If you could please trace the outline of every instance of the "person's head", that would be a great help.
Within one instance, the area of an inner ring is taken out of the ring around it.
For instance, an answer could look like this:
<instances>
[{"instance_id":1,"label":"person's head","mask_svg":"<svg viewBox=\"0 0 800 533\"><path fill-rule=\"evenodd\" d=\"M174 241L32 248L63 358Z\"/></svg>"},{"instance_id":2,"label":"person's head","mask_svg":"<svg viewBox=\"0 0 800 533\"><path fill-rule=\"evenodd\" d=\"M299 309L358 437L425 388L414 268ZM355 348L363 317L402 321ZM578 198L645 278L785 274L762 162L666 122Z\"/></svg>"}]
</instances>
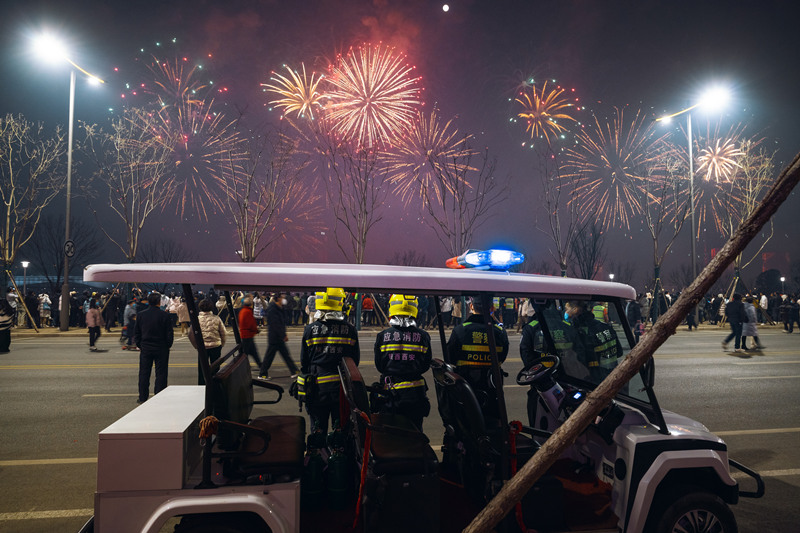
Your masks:
<instances>
[{"instance_id":1,"label":"person's head","mask_svg":"<svg viewBox=\"0 0 800 533\"><path fill-rule=\"evenodd\" d=\"M277 306L282 307L288 304L287 294L285 293L278 293L274 294L273 299Z\"/></svg>"},{"instance_id":2,"label":"person's head","mask_svg":"<svg viewBox=\"0 0 800 533\"><path fill-rule=\"evenodd\" d=\"M748 303L753 304L754 302L754 298L751 296L749 296L744 300Z\"/></svg>"},{"instance_id":3,"label":"person's head","mask_svg":"<svg viewBox=\"0 0 800 533\"><path fill-rule=\"evenodd\" d=\"M150 306L160 306L161 300L161 296L159 293L155 292L151 292L148 296L147 300Z\"/></svg>"},{"instance_id":4,"label":"person's head","mask_svg":"<svg viewBox=\"0 0 800 533\"><path fill-rule=\"evenodd\" d=\"M741 301L742 299L742 295L739 293L734 293L733 298L734 301Z\"/></svg>"},{"instance_id":5,"label":"person's head","mask_svg":"<svg viewBox=\"0 0 800 533\"><path fill-rule=\"evenodd\" d=\"M213 311L214 307L214 304L210 299L206 298L199 302L199 310L202 312L209 312Z\"/></svg>"},{"instance_id":6,"label":"person's head","mask_svg":"<svg viewBox=\"0 0 800 533\"><path fill-rule=\"evenodd\" d=\"M323 311L342 311L344 301L346 294L342 288L327 288L325 292L316 292L316 309Z\"/></svg>"},{"instance_id":7,"label":"person's head","mask_svg":"<svg viewBox=\"0 0 800 533\"><path fill-rule=\"evenodd\" d=\"M565 312L568 317L572 318L583 313L588 311L589 307L589 302L584 300L570 300L565 303Z\"/></svg>"},{"instance_id":8,"label":"person's head","mask_svg":"<svg viewBox=\"0 0 800 533\"><path fill-rule=\"evenodd\" d=\"M243 307L253 307L253 296L250 294L248 294L242 298L241 303Z\"/></svg>"},{"instance_id":9,"label":"person's head","mask_svg":"<svg viewBox=\"0 0 800 533\"><path fill-rule=\"evenodd\" d=\"M410 295L395 294L390 297L389 304L389 316L408 316L416 318L418 314L418 300L416 296Z\"/></svg>"},{"instance_id":10,"label":"person's head","mask_svg":"<svg viewBox=\"0 0 800 533\"><path fill-rule=\"evenodd\" d=\"M90 309L97 309L98 305L97 304L97 300L94 298L93 297L90 301L89 306Z\"/></svg>"}]
</instances>

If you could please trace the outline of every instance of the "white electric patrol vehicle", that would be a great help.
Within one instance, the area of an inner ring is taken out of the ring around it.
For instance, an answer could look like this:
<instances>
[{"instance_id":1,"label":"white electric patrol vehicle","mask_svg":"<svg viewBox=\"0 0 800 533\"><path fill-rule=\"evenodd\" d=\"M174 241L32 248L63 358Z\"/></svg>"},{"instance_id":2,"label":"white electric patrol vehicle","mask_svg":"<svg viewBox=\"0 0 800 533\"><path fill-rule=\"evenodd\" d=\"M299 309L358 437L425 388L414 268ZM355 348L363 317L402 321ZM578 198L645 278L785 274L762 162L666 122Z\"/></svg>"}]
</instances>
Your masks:
<instances>
[{"instance_id":1,"label":"white electric patrol vehicle","mask_svg":"<svg viewBox=\"0 0 800 533\"><path fill-rule=\"evenodd\" d=\"M306 419L280 385L254 378L246 355L241 354L236 326L236 346L210 365L201 341L197 355L207 386L170 386L99 433L95 514L82 533L229 532L295 533L308 531L437 532L460 531L598 384L604 374L597 372L564 316L566 301L601 310L609 341L617 344L619 358L603 361L606 373L630 351L634 338L623 311L626 301L635 298L634 289L624 284L492 271L344 264L193 263L189 264L102 264L86 267L85 281L167 284L182 283L194 330L200 331L192 288L213 286L217 291L314 292L337 286L352 294L393 294L480 299L487 324L493 299L530 298L536 311L535 360L522 365L515 336L502 369L493 356L494 392L476 391L442 355L447 340L440 318L431 372L425 376L434 408L424 424L425 434L401 416L379 411L379 399L387 394L363 376L373 374L373 332L361 334L361 362L345 358L340 365L342 428L321 442L308 439ZM498 531L549 532L585 531L639 533L643 532L736 533L737 526L730 508L741 497L762 497L764 489L760 476L729 458L726 444L700 423L660 408L653 389L654 370L652 359L498 526ZM752 476L755 490L744 492L730 473L733 467Z\"/></svg>"}]
</instances>

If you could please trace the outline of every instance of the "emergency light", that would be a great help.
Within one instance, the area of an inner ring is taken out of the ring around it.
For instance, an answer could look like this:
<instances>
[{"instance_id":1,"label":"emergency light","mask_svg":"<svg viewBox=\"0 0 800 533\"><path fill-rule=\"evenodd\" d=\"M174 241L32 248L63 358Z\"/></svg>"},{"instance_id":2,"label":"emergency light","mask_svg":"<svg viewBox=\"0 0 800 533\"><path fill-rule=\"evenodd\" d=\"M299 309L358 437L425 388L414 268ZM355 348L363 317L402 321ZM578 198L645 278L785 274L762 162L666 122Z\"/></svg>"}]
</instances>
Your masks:
<instances>
[{"instance_id":1,"label":"emergency light","mask_svg":"<svg viewBox=\"0 0 800 533\"><path fill-rule=\"evenodd\" d=\"M523 253L507 250L492 249L484 251L476 250L468 250L459 256L448 259L446 262L446 267L456 269L471 268L481 270L507 270L512 266L523 262L525 258Z\"/></svg>"}]
</instances>

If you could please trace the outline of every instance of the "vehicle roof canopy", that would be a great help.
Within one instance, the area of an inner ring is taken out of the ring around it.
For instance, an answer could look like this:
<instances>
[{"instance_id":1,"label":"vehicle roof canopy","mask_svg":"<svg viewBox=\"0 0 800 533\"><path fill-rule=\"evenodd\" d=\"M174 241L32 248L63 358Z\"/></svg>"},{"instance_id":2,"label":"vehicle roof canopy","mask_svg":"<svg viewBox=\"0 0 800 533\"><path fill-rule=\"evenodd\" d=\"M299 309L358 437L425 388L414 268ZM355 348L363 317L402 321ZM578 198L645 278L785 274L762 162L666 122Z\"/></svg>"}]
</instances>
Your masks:
<instances>
[{"instance_id":1,"label":"vehicle roof canopy","mask_svg":"<svg viewBox=\"0 0 800 533\"><path fill-rule=\"evenodd\" d=\"M269 291L316 291L326 287L340 287L352 292L392 292L415 294L475 294L483 292L505 295L521 295L541 297L568 297L598 299L613 297L632 299L636 296L635 289L625 284L542 275L460 269L375 265L307 263L150 263L126 264L99 264L86 266L84 273L84 281L210 285L220 290L243 289Z\"/></svg>"}]
</instances>

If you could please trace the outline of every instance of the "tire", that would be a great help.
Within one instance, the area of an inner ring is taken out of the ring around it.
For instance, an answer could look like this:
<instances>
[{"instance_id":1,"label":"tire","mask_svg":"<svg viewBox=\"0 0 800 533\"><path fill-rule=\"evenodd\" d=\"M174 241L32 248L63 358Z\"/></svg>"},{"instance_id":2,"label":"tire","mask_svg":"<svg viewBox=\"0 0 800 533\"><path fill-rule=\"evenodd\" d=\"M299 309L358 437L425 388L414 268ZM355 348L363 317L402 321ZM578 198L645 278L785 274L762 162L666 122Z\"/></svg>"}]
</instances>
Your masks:
<instances>
[{"instance_id":1,"label":"tire","mask_svg":"<svg viewBox=\"0 0 800 533\"><path fill-rule=\"evenodd\" d=\"M210 514L190 515L184 516L174 530L175 533L271 533L270 528L265 525L258 516L250 513L223 513L221 514Z\"/></svg>"},{"instance_id":2,"label":"tire","mask_svg":"<svg viewBox=\"0 0 800 533\"><path fill-rule=\"evenodd\" d=\"M655 525L654 533L738 533L738 528L733 513L725 502L716 495L705 492L693 492L680 497L667 506L660 518Z\"/></svg>"}]
</instances>

